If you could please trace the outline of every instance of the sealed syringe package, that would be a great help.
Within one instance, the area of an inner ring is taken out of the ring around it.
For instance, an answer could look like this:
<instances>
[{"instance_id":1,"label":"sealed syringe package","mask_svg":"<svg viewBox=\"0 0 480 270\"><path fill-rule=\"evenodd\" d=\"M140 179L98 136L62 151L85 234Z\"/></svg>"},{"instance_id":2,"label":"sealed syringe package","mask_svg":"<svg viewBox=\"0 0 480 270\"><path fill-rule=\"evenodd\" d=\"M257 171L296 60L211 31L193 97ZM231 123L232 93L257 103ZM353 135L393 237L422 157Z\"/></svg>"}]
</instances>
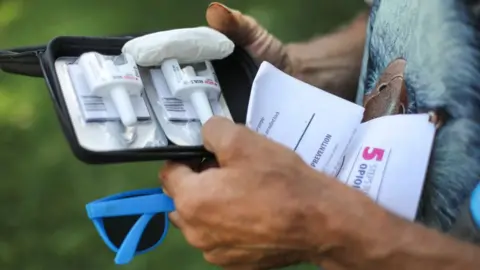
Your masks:
<instances>
[{"instance_id":1,"label":"sealed syringe package","mask_svg":"<svg viewBox=\"0 0 480 270\"><path fill-rule=\"evenodd\" d=\"M203 124L214 115L228 118L237 123L244 124L247 110L251 87L258 67L248 54L222 34L208 27L197 27L164 31L135 36L113 37L82 37L66 36L53 38L46 46L14 49L0 52L0 66L3 71L28 76L43 77L48 87L61 126L74 154L81 160L87 163L95 164L158 160L199 158L211 156L202 145L201 129Z\"/></svg>"}]
</instances>

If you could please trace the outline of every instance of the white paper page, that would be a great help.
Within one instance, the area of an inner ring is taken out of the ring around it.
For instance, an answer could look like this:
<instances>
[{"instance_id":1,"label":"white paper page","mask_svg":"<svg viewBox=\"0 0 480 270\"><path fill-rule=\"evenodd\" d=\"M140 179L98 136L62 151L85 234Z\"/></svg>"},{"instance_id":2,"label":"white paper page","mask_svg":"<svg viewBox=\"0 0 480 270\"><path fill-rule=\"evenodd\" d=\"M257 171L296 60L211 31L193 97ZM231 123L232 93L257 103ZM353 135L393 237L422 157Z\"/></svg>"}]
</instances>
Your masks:
<instances>
[{"instance_id":1,"label":"white paper page","mask_svg":"<svg viewBox=\"0 0 480 270\"><path fill-rule=\"evenodd\" d=\"M68 66L68 70L74 89L78 101L80 106L79 106L85 121L88 122L103 122L107 121L120 120L118 113L111 99L109 98L92 95L89 91L87 83L84 78L80 66L74 64ZM139 95L131 95L130 98L133 108L139 121L150 119L150 115L143 97Z\"/></svg>"},{"instance_id":2,"label":"white paper page","mask_svg":"<svg viewBox=\"0 0 480 270\"><path fill-rule=\"evenodd\" d=\"M248 108L246 126L294 150L309 164L316 169L332 175L337 173L337 165L343 156L349 141L358 127L363 116L364 108L300 81L282 72L267 62L262 62L253 84Z\"/></svg>"},{"instance_id":3,"label":"white paper page","mask_svg":"<svg viewBox=\"0 0 480 270\"><path fill-rule=\"evenodd\" d=\"M429 122L428 114L418 114L414 115L394 115L381 117L361 124L346 152L346 157L338 177L342 181L348 185L362 191L379 204L394 213L409 220L414 220L417 211L426 173L435 132L435 125Z\"/></svg>"}]
</instances>

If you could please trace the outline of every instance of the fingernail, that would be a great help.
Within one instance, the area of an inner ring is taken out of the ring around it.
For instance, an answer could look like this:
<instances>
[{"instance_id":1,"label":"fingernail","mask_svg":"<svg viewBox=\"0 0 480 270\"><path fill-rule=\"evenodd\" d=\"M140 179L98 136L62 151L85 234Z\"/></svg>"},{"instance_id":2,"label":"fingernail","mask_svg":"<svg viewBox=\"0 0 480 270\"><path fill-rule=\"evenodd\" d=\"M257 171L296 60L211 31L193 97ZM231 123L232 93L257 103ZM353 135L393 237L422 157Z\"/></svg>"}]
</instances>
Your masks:
<instances>
[{"instance_id":1,"label":"fingernail","mask_svg":"<svg viewBox=\"0 0 480 270\"><path fill-rule=\"evenodd\" d=\"M221 7L222 8L227 11L227 12L232 13L231 9L225 5L218 2L213 2L209 4L208 8L215 6Z\"/></svg>"}]
</instances>

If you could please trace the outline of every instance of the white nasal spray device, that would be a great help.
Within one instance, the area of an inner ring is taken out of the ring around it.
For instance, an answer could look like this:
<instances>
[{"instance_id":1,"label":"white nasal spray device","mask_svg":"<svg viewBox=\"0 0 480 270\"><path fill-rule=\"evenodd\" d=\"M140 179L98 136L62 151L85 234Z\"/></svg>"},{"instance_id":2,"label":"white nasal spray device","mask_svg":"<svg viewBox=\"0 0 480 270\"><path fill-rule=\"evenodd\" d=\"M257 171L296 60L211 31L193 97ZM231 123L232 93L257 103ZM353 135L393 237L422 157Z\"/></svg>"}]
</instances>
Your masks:
<instances>
[{"instance_id":1,"label":"white nasal spray device","mask_svg":"<svg viewBox=\"0 0 480 270\"><path fill-rule=\"evenodd\" d=\"M220 96L221 90L212 66L210 62L206 61L192 65L186 65L182 68L178 61L175 59L168 59L161 64L161 68L166 80L168 86L173 96L177 98L191 103L202 125L210 119L214 115L210 104L209 100L218 100ZM202 65L205 68L197 73L194 67Z\"/></svg>"},{"instance_id":2,"label":"white nasal spray device","mask_svg":"<svg viewBox=\"0 0 480 270\"><path fill-rule=\"evenodd\" d=\"M114 58L108 59L103 55L96 52L88 52L81 55L77 63L81 68L86 82L92 94L97 96L111 98L112 101L120 117L122 124L127 127L132 127L136 125L137 121L137 117L130 99L130 95L139 95L143 89L143 85L135 62L132 56L123 53L124 61L121 65L115 65Z\"/></svg>"},{"instance_id":3,"label":"white nasal spray device","mask_svg":"<svg viewBox=\"0 0 480 270\"><path fill-rule=\"evenodd\" d=\"M213 29L206 27L197 27L195 28L187 28L164 31L151 34L136 38L126 43L122 49L122 52L127 53L133 56L137 64L141 66L156 66L160 65L168 86L173 96L177 98L191 103L201 123L205 123L213 114L209 99L219 99L221 90L213 68L209 60L223 59L232 53L235 47L234 43L221 33ZM194 68L200 64L207 67L203 70L197 70Z\"/></svg>"}]
</instances>

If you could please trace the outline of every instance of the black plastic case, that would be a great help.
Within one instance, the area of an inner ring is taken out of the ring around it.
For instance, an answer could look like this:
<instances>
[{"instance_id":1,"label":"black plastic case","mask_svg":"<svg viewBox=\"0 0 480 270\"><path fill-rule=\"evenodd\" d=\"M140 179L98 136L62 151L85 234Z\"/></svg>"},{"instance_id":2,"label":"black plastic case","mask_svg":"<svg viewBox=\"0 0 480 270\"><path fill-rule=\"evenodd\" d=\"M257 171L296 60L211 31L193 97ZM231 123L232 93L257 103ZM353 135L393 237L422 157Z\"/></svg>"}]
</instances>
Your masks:
<instances>
[{"instance_id":1,"label":"black plastic case","mask_svg":"<svg viewBox=\"0 0 480 270\"><path fill-rule=\"evenodd\" d=\"M171 145L160 148L151 148L103 152L93 152L81 147L75 134L66 106L55 69L55 61L60 57L77 57L88 51L96 51L103 54L117 55L121 53L121 47L134 36L122 37L84 37L64 36L52 39L46 47L18 48L0 53L0 66L4 71L29 76L44 77L50 93L62 129L76 157L84 162L91 164L98 164L162 160L172 160L198 158L212 156L202 147L188 147ZM235 122L244 124L252 84L258 68L252 58L242 49L237 47L230 56L222 60L212 61L214 67L221 85L223 94L232 116Z\"/></svg>"}]
</instances>

